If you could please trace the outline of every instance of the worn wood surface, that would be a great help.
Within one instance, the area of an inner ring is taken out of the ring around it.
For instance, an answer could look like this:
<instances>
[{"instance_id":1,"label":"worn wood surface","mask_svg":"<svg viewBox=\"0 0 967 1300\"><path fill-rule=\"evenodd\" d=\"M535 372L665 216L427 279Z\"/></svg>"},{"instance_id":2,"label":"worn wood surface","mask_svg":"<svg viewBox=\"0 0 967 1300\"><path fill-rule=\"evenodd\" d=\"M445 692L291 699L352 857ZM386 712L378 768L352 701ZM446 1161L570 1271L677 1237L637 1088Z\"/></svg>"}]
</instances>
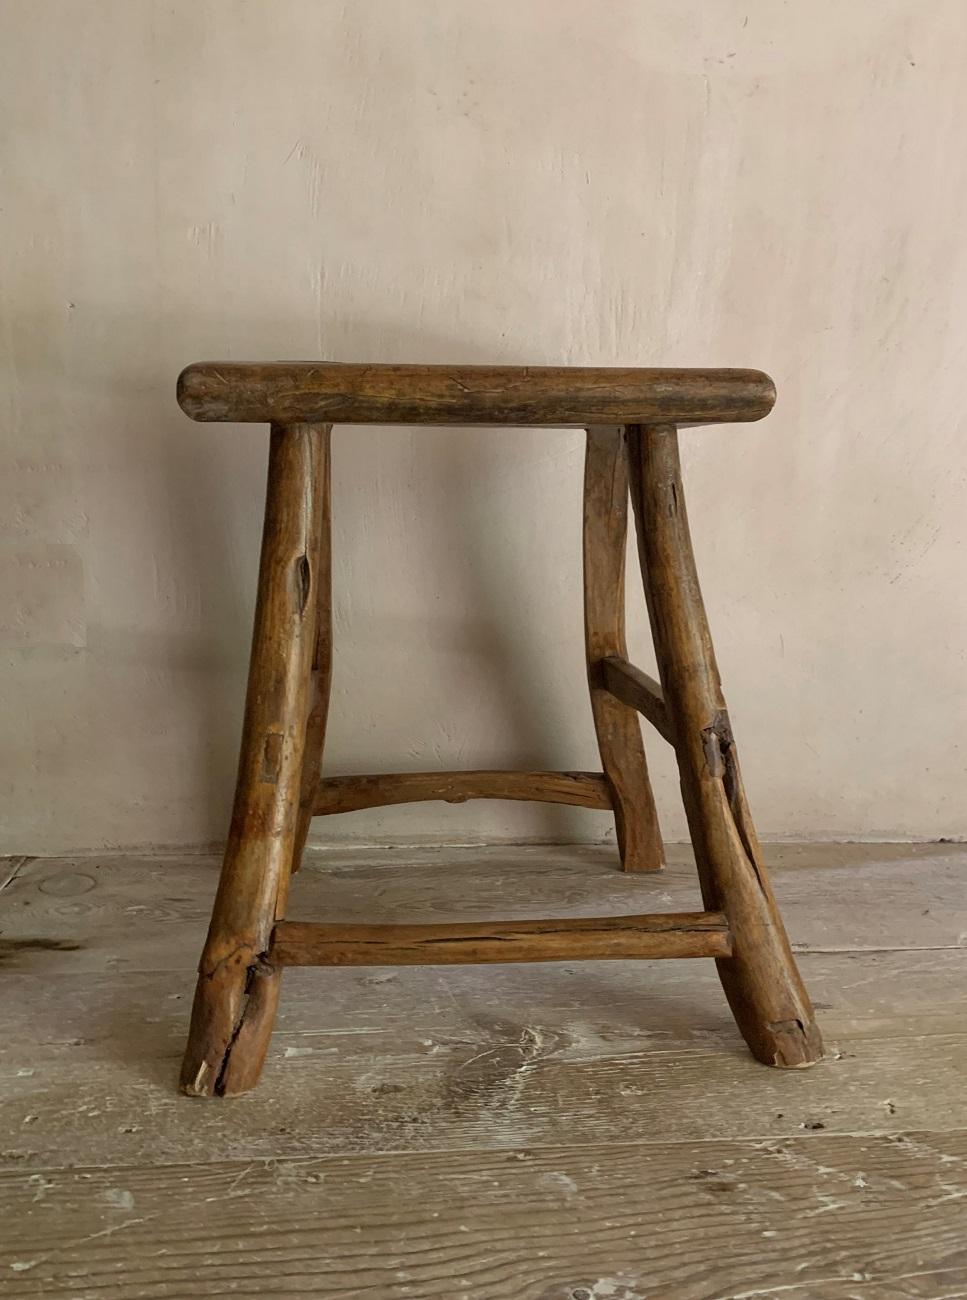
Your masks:
<instances>
[{"instance_id":1,"label":"worn wood surface","mask_svg":"<svg viewBox=\"0 0 967 1300\"><path fill-rule=\"evenodd\" d=\"M575 426L655 422L710 423L756 420L769 413L775 401L775 388L769 377L756 370L346 364L313 362L236 363L199 362L184 369L178 380L178 402L188 415L201 421L367 423L390 424Z\"/></svg>"},{"instance_id":2,"label":"worn wood surface","mask_svg":"<svg viewBox=\"0 0 967 1300\"><path fill-rule=\"evenodd\" d=\"M293 849L292 872L298 871L313 815L316 792L320 778L330 699L333 649L332 636L332 581L331 426L322 426L319 430L321 464L318 477L318 537L316 545L315 599L316 611L315 637L308 692L308 710L297 828ZM285 897L280 887L280 902L276 914L284 915ZM287 891L289 876L285 874L284 887Z\"/></svg>"},{"instance_id":3,"label":"worn wood surface","mask_svg":"<svg viewBox=\"0 0 967 1300\"><path fill-rule=\"evenodd\" d=\"M21 1226L19 1239L5 1238L0 1259L10 1300L59 1294L120 1297L296 1296L516 1300L653 1300L700 1300L773 1295L839 1300L962 1296L967 1288L967 1242L963 1233L967 1177L967 1134L927 1132L904 1137L812 1135L781 1141L680 1143L664 1140L643 1151L635 1144L494 1152L447 1152L403 1157L293 1158L68 1170L12 1170L0 1178L0 1216Z\"/></svg>"},{"instance_id":4,"label":"worn wood surface","mask_svg":"<svg viewBox=\"0 0 967 1300\"><path fill-rule=\"evenodd\" d=\"M617 699L644 716L668 742L674 744L674 734L671 721L660 686L642 670L620 657L610 657L601 662L601 675L606 691Z\"/></svg>"},{"instance_id":5,"label":"worn wood surface","mask_svg":"<svg viewBox=\"0 0 967 1300\"><path fill-rule=\"evenodd\" d=\"M634 426L628 429L629 465L640 560L664 698L672 723L682 792L706 909L725 911L733 934L734 956L718 963L723 985L741 1031L753 1054L764 1063L787 1068L807 1067L823 1057L822 1041L808 996L797 969L765 869L745 795L694 560L680 468L677 430L669 426Z\"/></svg>"},{"instance_id":6,"label":"worn wood surface","mask_svg":"<svg viewBox=\"0 0 967 1300\"><path fill-rule=\"evenodd\" d=\"M728 957L732 949L725 917L718 913L657 913L637 916L442 923L434 925L356 925L303 922L279 922L274 933L268 960L286 965L368 965L457 964L711 957Z\"/></svg>"},{"instance_id":7,"label":"worn wood surface","mask_svg":"<svg viewBox=\"0 0 967 1300\"><path fill-rule=\"evenodd\" d=\"M798 1136L813 1130L845 1134L967 1127L963 1083L965 1034L903 1032L840 1040L831 1059L812 1072L765 1071L724 1031L689 1036L680 1023L696 1002L680 999L678 1026L622 1047L595 1035L592 1017L555 1033L524 1002L503 1008L480 996L461 999L462 1031L454 1037L427 1023L419 1037L398 1018L390 1035L374 1031L371 1011L357 1028L315 1029L330 997L331 968L287 971L284 1001L259 1089L224 1106L195 1104L188 1115L176 1088L180 1045L165 1034L166 1055L140 1057L113 1032L100 1055L64 1051L28 1076L5 1078L3 1159L36 1167L68 1163L89 1165L392 1151L411 1152L634 1142L646 1147L671 1135L682 1141ZM184 1037L183 1003L140 1010L163 1028L176 1017ZM291 987L307 990L295 1009L302 1032L289 1035L284 1027ZM376 982L359 987L359 1001L369 1010L380 994ZM638 1002L652 1004L647 971L639 964ZM115 979L110 1005L123 1005L129 996ZM626 980L620 1019L634 1016ZM656 963L692 971L711 962ZM613 984L598 980L598 996Z\"/></svg>"},{"instance_id":8,"label":"worn wood surface","mask_svg":"<svg viewBox=\"0 0 967 1300\"><path fill-rule=\"evenodd\" d=\"M625 623L625 565L628 507L628 476L623 430L619 427L591 427L587 432L583 501L583 588L586 661L592 712L598 747L614 810L616 834L621 862L626 871L658 871L664 864L664 849L637 714L605 688L603 664L608 656L626 656Z\"/></svg>"},{"instance_id":9,"label":"worn wood surface","mask_svg":"<svg viewBox=\"0 0 967 1300\"><path fill-rule=\"evenodd\" d=\"M314 800L315 815L335 814L394 804L424 801L462 802L471 799L503 799L557 803L596 809L611 808L611 795L602 774L586 772L527 772L492 770L470 771L350 775L325 779L319 783Z\"/></svg>"},{"instance_id":10,"label":"worn wood surface","mask_svg":"<svg viewBox=\"0 0 967 1300\"><path fill-rule=\"evenodd\" d=\"M364 1295L409 1300L415 1295L571 1300L575 1289L608 1300L677 1295L713 1300L769 1296L946 1300L964 1291L967 986L967 849L954 845L765 846L779 895L827 1034L829 1059L808 1073L761 1070L742 1048L711 963L623 962L444 968L292 970L261 1088L224 1106L198 1106L174 1090L194 963L218 866L212 859L98 857L21 863L0 896L0 936L5 988L0 1067L5 1102L0 1110L0 1291L6 1296ZM495 895L515 915L695 906L696 887L687 849L672 845L663 876L622 874L606 846L487 848L310 852L293 889L293 906L353 920L492 915Z\"/></svg>"},{"instance_id":11,"label":"worn wood surface","mask_svg":"<svg viewBox=\"0 0 967 1300\"><path fill-rule=\"evenodd\" d=\"M242 1092L257 1080L275 1016L280 975L265 962L272 926L283 910L298 831L303 765L310 705L308 690L315 647L323 486L327 481L327 429L304 424L272 428L262 547L249 676L235 799L224 861L199 974L182 1075L184 1091L201 1096Z\"/></svg>"}]
</instances>

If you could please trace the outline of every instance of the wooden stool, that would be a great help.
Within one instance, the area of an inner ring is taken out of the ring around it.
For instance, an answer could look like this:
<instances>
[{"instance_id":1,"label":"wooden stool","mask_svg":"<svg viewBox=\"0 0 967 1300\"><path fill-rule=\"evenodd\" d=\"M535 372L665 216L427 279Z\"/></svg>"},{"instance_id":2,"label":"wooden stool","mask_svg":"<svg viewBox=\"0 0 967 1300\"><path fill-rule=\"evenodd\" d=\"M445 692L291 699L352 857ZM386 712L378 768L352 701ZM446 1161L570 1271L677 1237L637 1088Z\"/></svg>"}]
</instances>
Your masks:
<instances>
[{"instance_id":1,"label":"wooden stool","mask_svg":"<svg viewBox=\"0 0 967 1300\"><path fill-rule=\"evenodd\" d=\"M266 1055L285 965L389 965L714 956L736 1022L755 1058L769 1065L802 1068L822 1058L822 1042L769 885L746 802L693 557L680 474L677 426L758 419L769 412L776 396L771 379L758 371L541 368L383 365L202 363L186 368L178 383L179 404L194 420L271 422L267 493L253 642L235 802L224 863L201 963L181 1084L189 1095L237 1095L256 1084ZM602 773L480 771L320 778L331 667L330 434L333 423L587 427L584 495L584 603L588 677ZM298 868L312 816L416 800L525 799L613 809L624 870L659 871L663 852L637 717L640 712L674 748L706 912L559 920L390 925L318 924L285 920L290 875ZM624 634L624 563L629 483L640 559L661 685L628 662Z\"/></svg>"}]
</instances>

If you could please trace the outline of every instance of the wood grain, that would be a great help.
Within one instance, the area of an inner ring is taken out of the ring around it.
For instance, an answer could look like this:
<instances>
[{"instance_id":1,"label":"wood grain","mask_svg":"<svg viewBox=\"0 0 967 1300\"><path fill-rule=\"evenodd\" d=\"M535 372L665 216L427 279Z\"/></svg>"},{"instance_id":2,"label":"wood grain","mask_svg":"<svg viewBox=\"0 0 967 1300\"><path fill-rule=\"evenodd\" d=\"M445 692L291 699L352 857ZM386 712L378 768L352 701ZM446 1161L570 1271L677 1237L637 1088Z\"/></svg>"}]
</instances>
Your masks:
<instances>
[{"instance_id":1,"label":"wood grain","mask_svg":"<svg viewBox=\"0 0 967 1300\"><path fill-rule=\"evenodd\" d=\"M733 931L734 955L717 965L733 1013L751 1051L762 1063L789 1068L808 1066L823 1058L822 1040L806 990L798 973L763 862L745 795L695 564L684 497L676 429L669 426L631 427L628 432L628 449L640 561L665 703L672 721L683 797L706 909L725 911Z\"/></svg>"},{"instance_id":2,"label":"wood grain","mask_svg":"<svg viewBox=\"0 0 967 1300\"><path fill-rule=\"evenodd\" d=\"M0 1179L0 1217L17 1232L5 1234L0 1256L7 1300L26 1300L56 1294L189 1300L238 1294L403 1300L478 1296L493 1300L642 1300L653 1297L706 1300L785 1294L810 1300L937 1300L967 1291L967 1257L963 1229L967 1176L967 1133L914 1133L902 1140L881 1136L832 1137L819 1133L778 1141L657 1142L644 1150L636 1144L394 1155L172 1163L166 1166L12 1170Z\"/></svg>"},{"instance_id":3,"label":"wood grain","mask_svg":"<svg viewBox=\"0 0 967 1300\"><path fill-rule=\"evenodd\" d=\"M583 502L583 583L586 665L592 712L598 747L614 810L616 835L623 868L630 872L661 870L666 859L637 714L605 687L603 665L608 656L626 656L625 625L625 564L628 508L628 476L622 428L591 427L587 432Z\"/></svg>"},{"instance_id":4,"label":"wood grain","mask_svg":"<svg viewBox=\"0 0 967 1300\"><path fill-rule=\"evenodd\" d=\"M173 1092L188 995L178 989L201 939L215 870L209 861L167 854L28 862L0 895L6 962L0 1129L0 1289L15 1300L51 1295L183 1298L246 1294L396 1297L474 1295L570 1300L583 1289L609 1300L669 1294L708 1300L788 1293L819 1300L949 1300L961 1291L967 1127L964 845L769 846L787 916L818 951L801 958L832 1044L828 1061L809 1073L761 1070L742 1048L711 962L638 962L292 970L261 1088L227 1106L196 1106ZM696 888L682 847L662 877L616 873L607 846L409 849L401 870L399 849L310 851L294 890L298 902L333 917L442 918L457 909L485 917L495 903L522 914L549 902L575 913L619 900L687 907Z\"/></svg>"},{"instance_id":5,"label":"wood grain","mask_svg":"<svg viewBox=\"0 0 967 1300\"><path fill-rule=\"evenodd\" d=\"M202 957L181 1081L184 1091L201 1097L243 1091L258 1080L278 1002L279 974L266 961L271 930L284 902L296 841L309 708L308 687L316 638L322 489L326 478L326 431L308 424L272 428L258 590L240 759L231 826L209 931Z\"/></svg>"},{"instance_id":6,"label":"wood grain","mask_svg":"<svg viewBox=\"0 0 967 1300\"><path fill-rule=\"evenodd\" d=\"M130 859L32 863L10 887L28 906L4 909L4 937L25 938L23 976L6 969L5 1030L0 1052L5 1101L0 1117L0 1150L14 1165L103 1164L249 1158L385 1149L436 1150L527 1143L687 1140L728 1136L759 1139L820 1132L886 1132L967 1126L967 1096L961 1084L967 1041L967 963L957 937L964 927L963 846L788 846L778 884L794 921L811 923L810 938L826 951L801 959L832 1041L829 1061L810 1073L763 1071L744 1052L710 962L568 964L444 968L291 970L261 1089L228 1110L184 1104L172 1090L185 1024L190 964L203 934L213 873L191 858ZM682 909L694 893L694 877L679 867L658 878L609 871L609 850L516 848L423 850L401 862L394 851L315 854L295 885L298 903L335 917L442 918L471 906L479 917L493 912L495 896L520 915L553 901L577 914L619 897L656 902L667 891ZM33 936L73 934L77 951L30 945ZM860 941L868 951L842 951Z\"/></svg>"},{"instance_id":7,"label":"wood grain","mask_svg":"<svg viewBox=\"0 0 967 1300\"><path fill-rule=\"evenodd\" d=\"M0 1156L7 1165L117 1164L390 1151L474 1150L629 1141L645 1147L664 1140L773 1139L818 1131L839 1135L967 1128L963 1075L967 1038L963 1032L872 1036L839 1040L836 1053L812 1072L764 1070L748 1054L721 1001L713 1034L694 990L678 999L676 1027L649 1036L643 1016L639 1044L630 1047L594 1034L594 1022L558 1015L556 1031L520 1001L504 1009L479 989L461 995L461 1029L454 1035L427 1023L414 1001L422 984L416 967L401 969L396 994L419 1023L419 1032L408 1029L401 1009L389 1035L373 1031L388 971L351 969L366 1020L328 1032L324 1012L338 969L289 969L279 1023L284 1031L291 988L305 986L298 1008L303 1033L273 1035L260 1087L231 1105L190 1105L175 1089L185 1003L148 1010L161 1023L166 1051L136 1056L139 1038L113 1035L96 1051L66 1050L27 1077L5 1077ZM648 971L638 963L637 1005L653 1001ZM711 962L654 963L665 971L715 971ZM445 972L478 970L478 984L499 968L447 967ZM630 997L619 1009L622 1021L635 1015ZM113 1004L124 1006L124 989L116 983ZM689 1033L689 1017L703 1032Z\"/></svg>"},{"instance_id":8,"label":"wood grain","mask_svg":"<svg viewBox=\"0 0 967 1300\"><path fill-rule=\"evenodd\" d=\"M716 913L657 913L652 915L542 920L446 923L433 925L360 925L280 922L275 929L269 956L271 964L313 966L447 964L715 957L729 957L732 947L725 917Z\"/></svg>"},{"instance_id":9,"label":"wood grain","mask_svg":"<svg viewBox=\"0 0 967 1300\"><path fill-rule=\"evenodd\" d=\"M674 744L674 734L672 724L661 688L654 680L640 669L618 656L602 659L600 667L602 681L607 692L645 717L668 742Z\"/></svg>"},{"instance_id":10,"label":"wood grain","mask_svg":"<svg viewBox=\"0 0 967 1300\"><path fill-rule=\"evenodd\" d=\"M236 363L198 362L186 368L178 379L178 403L189 416L200 421L379 424L576 426L654 422L713 423L756 420L766 415L775 403L775 387L767 375L755 370L343 364L314 362Z\"/></svg>"},{"instance_id":11,"label":"wood grain","mask_svg":"<svg viewBox=\"0 0 967 1300\"><path fill-rule=\"evenodd\" d=\"M300 869L302 856L314 812L313 805L320 778L330 699L333 649L332 638L331 445L331 426L322 426L319 430L321 464L318 479L318 536L315 581L316 625L310 680L308 686L308 711L301 783L298 822L293 850L292 873ZM284 915L289 876L284 872L276 915Z\"/></svg>"},{"instance_id":12,"label":"wood grain","mask_svg":"<svg viewBox=\"0 0 967 1300\"><path fill-rule=\"evenodd\" d=\"M325 779L319 783L314 800L314 815L327 815L395 804L435 800L456 804L471 799L503 799L557 803L596 809L611 808L610 792L602 774L586 772L523 772L496 770L478 770L463 772L347 775Z\"/></svg>"},{"instance_id":13,"label":"wood grain","mask_svg":"<svg viewBox=\"0 0 967 1300\"><path fill-rule=\"evenodd\" d=\"M472 966L410 967L396 974L350 967L294 970L286 978L286 999L268 1058L281 1085L298 1056L324 1070L334 1049L365 1076L377 1060L400 1060L409 1070L429 1055L442 1070L476 1052L497 1053L521 1037L512 1026L526 1027L544 1042L558 1044L559 1060L570 1065L595 1057L667 1055L704 1048L713 1074L715 1055L742 1051L712 963L618 962L589 966L582 963L510 964L481 969ZM123 1077L156 1078L159 1087L168 1085L182 1040L190 993L172 994L170 972L156 969L41 976L4 972L6 1014L0 1064L5 1082L28 1062L34 1073L18 1079L24 1107L41 1087L76 1080L79 1084L105 1060L118 1061ZM967 966L960 952L945 950L927 953L803 954L799 960L823 1014L826 1036L845 1053L868 1041L942 1038L949 1046L963 1030L967 991ZM890 1095L903 1115L907 1101L887 1091L879 1100ZM17 1136L12 1125L4 1139L30 1138L29 1127ZM804 1108L812 1095L807 1087L797 1095ZM793 1133L803 1114L788 1113ZM646 996L647 1016L636 1011Z\"/></svg>"}]
</instances>

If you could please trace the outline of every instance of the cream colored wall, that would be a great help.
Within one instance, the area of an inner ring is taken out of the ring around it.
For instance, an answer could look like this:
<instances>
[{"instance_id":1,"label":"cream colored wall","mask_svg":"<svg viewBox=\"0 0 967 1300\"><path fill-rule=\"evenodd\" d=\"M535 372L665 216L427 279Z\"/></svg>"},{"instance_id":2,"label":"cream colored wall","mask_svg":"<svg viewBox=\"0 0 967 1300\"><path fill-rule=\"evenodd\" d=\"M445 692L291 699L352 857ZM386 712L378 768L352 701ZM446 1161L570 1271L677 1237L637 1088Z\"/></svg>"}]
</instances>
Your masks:
<instances>
[{"instance_id":1,"label":"cream colored wall","mask_svg":"<svg viewBox=\"0 0 967 1300\"><path fill-rule=\"evenodd\" d=\"M267 447L262 428L191 425L174 406L174 377L185 362L211 357L760 366L776 377L780 404L765 424L682 434L696 544L754 810L766 835L933 838L967 833L965 764L967 212L967 11L962 0L818 0L801 6L766 0L359 0L2 0L2 428L7 447L0 513L0 630L3 707L1 853L214 841L225 827L238 735ZM496 765L596 766L583 676L579 536L582 435L574 432L344 430L335 435L336 665L328 769L332 772ZM611 833L606 814L481 803L394 809L316 824L316 834L377 838L596 837ZM684 834L672 769L658 742L650 746L667 836ZM639 662L652 663L638 592L633 592L630 641Z\"/></svg>"}]
</instances>

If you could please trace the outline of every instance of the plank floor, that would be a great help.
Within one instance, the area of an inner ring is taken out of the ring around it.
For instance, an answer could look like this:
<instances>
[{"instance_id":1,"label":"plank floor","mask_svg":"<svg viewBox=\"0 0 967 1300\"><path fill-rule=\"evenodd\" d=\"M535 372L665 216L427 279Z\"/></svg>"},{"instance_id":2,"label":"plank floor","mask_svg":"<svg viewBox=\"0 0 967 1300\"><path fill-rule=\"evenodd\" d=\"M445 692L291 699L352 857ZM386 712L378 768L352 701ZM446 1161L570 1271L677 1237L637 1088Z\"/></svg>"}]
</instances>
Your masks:
<instances>
[{"instance_id":1,"label":"plank floor","mask_svg":"<svg viewBox=\"0 0 967 1300\"><path fill-rule=\"evenodd\" d=\"M0 958L6 990L0 1039L0 1297L117 1298L304 1296L466 1300L868 1300L967 1296L967 847L940 845L768 846L777 893L826 1037L829 1059L811 1071L776 1072L754 1064L738 1038L710 961L288 971L265 1078L256 1092L232 1101L186 1100L175 1088L194 976L218 870L213 859L159 855L0 860ZM673 848L662 876L623 876L604 847L506 847L315 851L292 887L292 919L415 921L694 910L701 907L688 850Z\"/></svg>"}]
</instances>

